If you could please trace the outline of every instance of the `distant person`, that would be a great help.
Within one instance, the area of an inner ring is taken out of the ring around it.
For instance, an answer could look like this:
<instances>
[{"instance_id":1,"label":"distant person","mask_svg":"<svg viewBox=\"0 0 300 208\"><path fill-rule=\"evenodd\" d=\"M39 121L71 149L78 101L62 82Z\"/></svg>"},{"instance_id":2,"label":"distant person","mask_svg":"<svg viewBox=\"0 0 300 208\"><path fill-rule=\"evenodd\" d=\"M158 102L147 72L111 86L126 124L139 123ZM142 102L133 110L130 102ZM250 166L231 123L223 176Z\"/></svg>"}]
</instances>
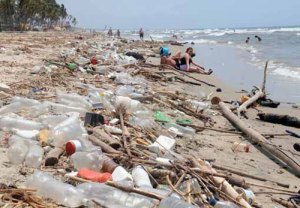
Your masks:
<instances>
[{"instance_id":1,"label":"distant person","mask_svg":"<svg viewBox=\"0 0 300 208\"><path fill-rule=\"evenodd\" d=\"M260 37L256 35L255 34L255 38L260 42L262 41L261 37Z\"/></svg>"},{"instance_id":2,"label":"distant person","mask_svg":"<svg viewBox=\"0 0 300 208\"><path fill-rule=\"evenodd\" d=\"M139 32L140 38L143 42L144 36L144 32L143 28L140 28Z\"/></svg>"},{"instance_id":3,"label":"distant person","mask_svg":"<svg viewBox=\"0 0 300 208\"><path fill-rule=\"evenodd\" d=\"M181 70L181 71L190 72L194 72L204 74L210 75L209 74L213 73L213 72L210 68L208 72L205 71L204 67L201 66L196 63L191 59L194 57L195 57L195 52L194 54L193 49L194 48L191 47L187 48L185 53L183 57L176 63L177 68ZM193 65L195 66L192 66Z\"/></svg>"},{"instance_id":4,"label":"distant person","mask_svg":"<svg viewBox=\"0 0 300 208\"><path fill-rule=\"evenodd\" d=\"M120 37L120 31L121 30L117 29L116 35L119 39Z\"/></svg>"},{"instance_id":5,"label":"distant person","mask_svg":"<svg viewBox=\"0 0 300 208\"><path fill-rule=\"evenodd\" d=\"M173 34L172 37L176 39L178 39L177 35L175 34Z\"/></svg>"},{"instance_id":6,"label":"distant person","mask_svg":"<svg viewBox=\"0 0 300 208\"><path fill-rule=\"evenodd\" d=\"M249 38L248 36L245 42L247 44L248 44L250 40L250 36Z\"/></svg>"},{"instance_id":7,"label":"distant person","mask_svg":"<svg viewBox=\"0 0 300 208\"><path fill-rule=\"evenodd\" d=\"M111 37L112 35L113 37L113 32L111 27L108 31L107 35Z\"/></svg>"}]
</instances>

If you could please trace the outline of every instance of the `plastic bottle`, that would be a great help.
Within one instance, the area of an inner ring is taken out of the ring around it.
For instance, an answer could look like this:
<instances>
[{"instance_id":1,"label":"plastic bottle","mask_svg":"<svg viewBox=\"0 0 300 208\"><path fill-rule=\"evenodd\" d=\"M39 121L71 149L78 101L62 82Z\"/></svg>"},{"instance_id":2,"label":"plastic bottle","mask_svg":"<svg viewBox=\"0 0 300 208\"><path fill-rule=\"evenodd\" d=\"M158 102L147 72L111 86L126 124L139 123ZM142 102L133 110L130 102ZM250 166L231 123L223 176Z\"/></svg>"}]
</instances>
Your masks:
<instances>
[{"instance_id":1,"label":"plastic bottle","mask_svg":"<svg viewBox=\"0 0 300 208\"><path fill-rule=\"evenodd\" d=\"M183 182L180 186L179 189L180 191L185 192L187 191L187 183L189 182L190 184L191 194L201 194L202 192L201 187L198 182L197 179L193 178L188 181Z\"/></svg>"},{"instance_id":2,"label":"plastic bottle","mask_svg":"<svg viewBox=\"0 0 300 208\"><path fill-rule=\"evenodd\" d=\"M207 109L209 108L209 104L206 102L197 101L193 100L189 100L186 102L189 102L194 109L198 111L201 110Z\"/></svg>"},{"instance_id":3,"label":"plastic bottle","mask_svg":"<svg viewBox=\"0 0 300 208\"><path fill-rule=\"evenodd\" d=\"M18 165L23 163L26 155L28 151L28 148L26 144L23 140L18 140L10 146L7 152L7 154L9 161L13 164Z\"/></svg>"},{"instance_id":4,"label":"plastic bottle","mask_svg":"<svg viewBox=\"0 0 300 208\"><path fill-rule=\"evenodd\" d=\"M20 117L21 118L14 118L6 116L4 117L0 117L0 128L4 130L20 129L21 130L39 130L44 127L43 126L42 124L34 121L28 120L25 119Z\"/></svg>"},{"instance_id":5,"label":"plastic bottle","mask_svg":"<svg viewBox=\"0 0 300 208\"><path fill-rule=\"evenodd\" d=\"M144 188L142 187L149 188L153 188L148 174L142 166L136 166L132 171L132 175L134 182L135 183L137 187Z\"/></svg>"},{"instance_id":6,"label":"plastic bottle","mask_svg":"<svg viewBox=\"0 0 300 208\"><path fill-rule=\"evenodd\" d=\"M83 108L77 107L68 106L63 104L54 103L50 102L46 101L48 102L44 102L47 103L49 105L50 111L57 114L75 112L80 113L81 117L82 115L83 117L88 110Z\"/></svg>"},{"instance_id":7,"label":"plastic bottle","mask_svg":"<svg viewBox=\"0 0 300 208\"><path fill-rule=\"evenodd\" d=\"M58 124L62 122L68 118L66 115L43 115L39 117L39 121L43 124L49 126L47 127L52 128L54 127Z\"/></svg>"},{"instance_id":8,"label":"plastic bottle","mask_svg":"<svg viewBox=\"0 0 300 208\"><path fill-rule=\"evenodd\" d=\"M240 207L231 202L225 201L219 201L213 206L216 208L237 208Z\"/></svg>"},{"instance_id":9,"label":"plastic bottle","mask_svg":"<svg viewBox=\"0 0 300 208\"><path fill-rule=\"evenodd\" d=\"M74 93L71 93L69 94L58 91L56 92L57 96L57 100L61 103L67 105L73 106L75 107L79 107L87 109L91 109L92 106L84 97Z\"/></svg>"},{"instance_id":10,"label":"plastic bottle","mask_svg":"<svg viewBox=\"0 0 300 208\"><path fill-rule=\"evenodd\" d=\"M169 123L164 123L162 124L164 127L169 129L170 131L170 128L174 128L178 130L178 133L180 133L182 137L183 136L192 136L192 138L195 134L195 129L194 129L190 127L184 127L177 124L168 122Z\"/></svg>"},{"instance_id":11,"label":"plastic bottle","mask_svg":"<svg viewBox=\"0 0 300 208\"><path fill-rule=\"evenodd\" d=\"M29 149L27 154L25 158L25 165L29 167L35 168L39 168L41 166L44 153L44 149L38 145L32 145Z\"/></svg>"},{"instance_id":12,"label":"plastic bottle","mask_svg":"<svg viewBox=\"0 0 300 208\"><path fill-rule=\"evenodd\" d=\"M108 186L104 184L94 183L84 183L77 186L77 189L87 196L88 199L95 199L101 202L101 204L105 206L106 207L114 207L135 208L149 208L154 206L154 200L135 194L131 194L127 193L115 188Z\"/></svg>"},{"instance_id":13,"label":"plastic bottle","mask_svg":"<svg viewBox=\"0 0 300 208\"><path fill-rule=\"evenodd\" d=\"M54 146L58 147L62 147L63 146L70 140L76 138L81 138L83 135L83 133L78 116L74 115L64 121L53 128L50 132L50 137L53 141Z\"/></svg>"},{"instance_id":14,"label":"plastic bottle","mask_svg":"<svg viewBox=\"0 0 300 208\"><path fill-rule=\"evenodd\" d=\"M41 172L37 172L27 178L26 183L26 187L28 188L32 188L37 189L37 193L43 197L52 199L53 200L59 204L61 204L67 207L78 207L82 205L85 197L84 194L79 191L73 186L54 179L53 177L47 174Z\"/></svg>"},{"instance_id":15,"label":"plastic bottle","mask_svg":"<svg viewBox=\"0 0 300 208\"><path fill-rule=\"evenodd\" d=\"M159 208L196 208L196 207L177 198L173 197L169 197L164 199L160 202Z\"/></svg>"},{"instance_id":16,"label":"plastic bottle","mask_svg":"<svg viewBox=\"0 0 300 208\"><path fill-rule=\"evenodd\" d=\"M12 133L13 132L17 135L23 138L28 139L36 139L36 137L39 133L39 131L37 130L24 130L12 129Z\"/></svg>"},{"instance_id":17,"label":"plastic bottle","mask_svg":"<svg viewBox=\"0 0 300 208\"><path fill-rule=\"evenodd\" d=\"M129 97L117 96L116 99L115 107L119 105L124 105L126 107L128 111L133 112L137 111L138 110L142 109L141 103L139 101L135 100L133 100L130 98Z\"/></svg>"},{"instance_id":18,"label":"plastic bottle","mask_svg":"<svg viewBox=\"0 0 300 208\"><path fill-rule=\"evenodd\" d=\"M71 157L71 162L76 170L79 170L84 168L100 172L100 171L102 167L102 161L99 152L75 152Z\"/></svg>"},{"instance_id":19,"label":"plastic bottle","mask_svg":"<svg viewBox=\"0 0 300 208\"><path fill-rule=\"evenodd\" d=\"M103 92L99 94L100 97L99 98L101 103L103 104L104 108L110 111L113 111L114 109L114 108L107 97L106 97L104 92Z\"/></svg>"}]
</instances>

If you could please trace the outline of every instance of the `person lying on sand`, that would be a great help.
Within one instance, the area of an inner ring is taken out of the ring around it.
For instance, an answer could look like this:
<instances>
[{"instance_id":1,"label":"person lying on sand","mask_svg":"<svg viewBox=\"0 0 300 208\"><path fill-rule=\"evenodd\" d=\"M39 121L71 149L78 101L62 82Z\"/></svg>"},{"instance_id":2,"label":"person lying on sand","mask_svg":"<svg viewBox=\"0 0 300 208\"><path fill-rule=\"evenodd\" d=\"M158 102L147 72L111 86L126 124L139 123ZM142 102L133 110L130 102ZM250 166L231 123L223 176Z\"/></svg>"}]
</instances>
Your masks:
<instances>
[{"instance_id":1,"label":"person lying on sand","mask_svg":"<svg viewBox=\"0 0 300 208\"><path fill-rule=\"evenodd\" d=\"M210 68L207 73L203 67L194 62L192 59L195 55L192 47L188 47L190 48L187 48L185 53L183 57L179 60L176 60L176 66L179 70L187 72L194 72L204 74L208 74L208 75L212 73L213 72ZM195 66L192 66L193 65Z\"/></svg>"}]
</instances>

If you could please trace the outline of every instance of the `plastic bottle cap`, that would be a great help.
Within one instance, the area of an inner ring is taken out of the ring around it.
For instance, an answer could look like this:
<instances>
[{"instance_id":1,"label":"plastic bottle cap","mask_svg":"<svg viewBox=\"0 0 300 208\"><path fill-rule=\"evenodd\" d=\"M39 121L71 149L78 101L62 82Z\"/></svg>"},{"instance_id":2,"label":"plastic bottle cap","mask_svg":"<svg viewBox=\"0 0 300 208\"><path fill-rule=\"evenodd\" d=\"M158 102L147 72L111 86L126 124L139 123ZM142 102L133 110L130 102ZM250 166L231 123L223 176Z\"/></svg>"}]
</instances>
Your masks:
<instances>
[{"instance_id":1,"label":"plastic bottle cap","mask_svg":"<svg viewBox=\"0 0 300 208\"><path fill-rule=\"evenodd\" d=\"M66 149L65 147L67 155L71 155L78 151L82 150L82 145L80 141L78 140L71 140L67 142L66 145Z\"/></svg>"}]
</instances>

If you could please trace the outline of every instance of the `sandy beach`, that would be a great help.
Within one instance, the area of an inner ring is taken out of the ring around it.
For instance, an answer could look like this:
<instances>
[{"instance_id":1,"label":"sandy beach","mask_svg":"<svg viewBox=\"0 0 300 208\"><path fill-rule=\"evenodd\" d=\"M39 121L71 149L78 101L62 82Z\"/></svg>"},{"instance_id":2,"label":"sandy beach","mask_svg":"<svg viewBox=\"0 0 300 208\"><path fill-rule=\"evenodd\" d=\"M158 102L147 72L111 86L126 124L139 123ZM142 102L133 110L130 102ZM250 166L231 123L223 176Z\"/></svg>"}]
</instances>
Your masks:
<instances>
[{"instance_id":1,"label":"sandy beach","mask_svg":"<svg viewBox=\"0 0 300 208\"><path fill-rule=\"evenodd\" d=\"M100 76L100 82L95 81L95 75L77 72L59 76L64 71L56 71L58 78L53 76L51 81L45 76L29 74L35 66L45 64L44 60L63 61L60 55L62 51L66 51L72 48L83 48L83 53L88 54L87 42L91 41L109 41L102 35L95 37L88 33L48 32L27 32L25 33L0 33L0 50L0 82L10 86L12 90L9 97L0 93L0 104L8 104L10 96L19 96L30 97L33 87L48 87L44 100L53 100L50 96L54 96L57 89L72 92L80 92L75 87L76 82L86 81L99 87L109 86L105 79ZM178 92L198 99L213 93L211 97L217 96L228 102L239 100L243 94L241 90L250 91L253 86L261 86L263 72L239 59L238 51L227 47L202 44L194 46L197 54L197 60L207 68L212 68L215 72L211 75L188 74L216 86L210 87L204 84L200 86L176 82L167 82L153 81L146 77L150 87L157 91L163 91ZM175 152L185 155L192 155L198 158L213 160L213 164L271 180L289 184L289 191L299 192L300 186L300 180L285 167L271 159L267 154L263 154L259 145L251 144L250 152L232 152L233 142L248 142L247 138L241 134L222 133L210 130L204 130L197 133L194 138L177 138ZM267 90L270 98L283 102L278 108L274 109L262 107L256 107L263 112L294 116L300 119L300 110L293 108L288 102L295 103L299 102L300 88L297 82L289 79L281 80L270 74L267 81ZM0 174L1 182L19 186L23 186L26 178L34 170L21 166L17 166L10 164L7 158L7 142L8 136L7 132L0 131L1 144L0 151ZM286 195L262 186L270 186L276 188L283 188L273 183L259 181L245 177L247 182L260 185L250 185L250 189L255 193L257 202L264 208L282 207L278 203L272 202L271 197L288 199ZM257 116L257 110L252 108L247 111L248 119L241 119L250 127L262 134L282 134L289 130L299 133L299 129L260 121ZM288 136L273 137L267 140L284 151L296 161L300 162L300 154L293 150L293 144L299 142L299 138ZM119 51L121 53L128 49L140 51L146 56L157 51L161 43L143 43L137 42L120 46ZM221 113L218 109L213 109L204 113L212 119L214 128L231 129L235 128ZM164 112L173 119L182 118L174 110L158 105L146 104L151 109L158 109ZM55 172L64 171L64 166L53 169L42 167L43 171ZM159 57L148 57L146 63L159 64ZM173 55L178 50L184 51L186 47L169 46ZM203 122L191 116L183 116L192 120L194 124L203 126ZM159 71L158 66L147 69L155 72ZM183 75L178 75L189 81L194 81ZM216 88L221 88L222 92L216 92ZM78 39L80 34L83 39Z\"/></svg>"}]
</instances>

